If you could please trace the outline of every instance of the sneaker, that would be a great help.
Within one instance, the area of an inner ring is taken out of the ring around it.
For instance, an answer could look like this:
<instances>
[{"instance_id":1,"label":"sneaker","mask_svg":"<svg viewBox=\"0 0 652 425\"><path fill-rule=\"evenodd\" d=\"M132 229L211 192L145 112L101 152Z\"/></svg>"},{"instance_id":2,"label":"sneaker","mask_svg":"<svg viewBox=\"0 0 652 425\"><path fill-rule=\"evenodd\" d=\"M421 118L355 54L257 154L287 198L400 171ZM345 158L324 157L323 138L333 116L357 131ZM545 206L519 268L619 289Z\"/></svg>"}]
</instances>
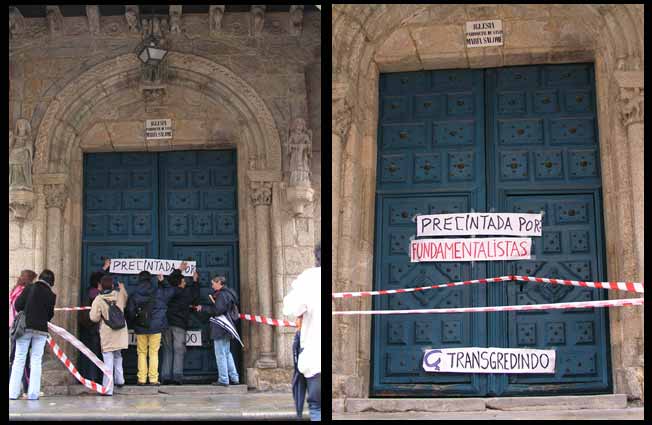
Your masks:
<instances>
[{"instance_id":1,"label":"sneaker","mask_svg":"<svg viewBox=\"0 0 652 425\"><path fill-rule=\"evenodd\" d=\"M138 382L137 381L137 386L146 386L147 384L143 382L144 383Z\"/></svg>"},{"instance_id":2,"label":"sneaker","mask_svg":"<svg viewBox=\"0 0 652 425\"><path fill-rule=\"evenodd\" d=\"M230 385L228 384L221 383L218 381L214 382L210 385L218 386L222 386L227 387Z\"/></svg>"},{"instance_id":3,"label":"sneaker","mask_svg":"<svg viewBox=\"0 0 652 425\"><path fill-rule=\"evenodd\" d=\"M152 383L151 382L147 385L152 386L160 386L160 382L156 382Z\"/></svg>"},{"instance_id":4,"label":"sneaker","mask_svg":"<svg viewBox=\"0 0 652 425\"><path fill-rule=\"evenodd\" d=\"M230 381L230 385L239 385L239 381Z\"/></svg>"},{"instance_id":5,"label":"sneaker","mask_svg":"<svg viewBox=\"0 0 652 425\"><path fill-rule=\"evenodd\" d=\"M114 385L118 388L122 388L125 384L116 384Z\"/></svg>"}]
</instances>

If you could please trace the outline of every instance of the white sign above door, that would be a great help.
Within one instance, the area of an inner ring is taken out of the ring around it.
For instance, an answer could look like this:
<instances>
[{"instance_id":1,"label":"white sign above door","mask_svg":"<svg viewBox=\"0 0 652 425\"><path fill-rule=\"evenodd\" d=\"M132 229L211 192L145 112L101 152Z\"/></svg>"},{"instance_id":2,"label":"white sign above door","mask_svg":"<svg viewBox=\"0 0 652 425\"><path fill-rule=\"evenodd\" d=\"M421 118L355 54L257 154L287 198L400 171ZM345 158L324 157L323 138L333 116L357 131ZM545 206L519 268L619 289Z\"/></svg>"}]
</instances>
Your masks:
<instances>
[{"instance_id":1,"label":"white sign above door","mask_svg":"<svg viewBox=\"0 0 652 425\"><path fill-rule=\"evenodd\" d=\"M476 21L466 22L466 47L477 47L502 46L504 40L501 20L484 20L482 21Z\"/></svg>"}]
</instances>

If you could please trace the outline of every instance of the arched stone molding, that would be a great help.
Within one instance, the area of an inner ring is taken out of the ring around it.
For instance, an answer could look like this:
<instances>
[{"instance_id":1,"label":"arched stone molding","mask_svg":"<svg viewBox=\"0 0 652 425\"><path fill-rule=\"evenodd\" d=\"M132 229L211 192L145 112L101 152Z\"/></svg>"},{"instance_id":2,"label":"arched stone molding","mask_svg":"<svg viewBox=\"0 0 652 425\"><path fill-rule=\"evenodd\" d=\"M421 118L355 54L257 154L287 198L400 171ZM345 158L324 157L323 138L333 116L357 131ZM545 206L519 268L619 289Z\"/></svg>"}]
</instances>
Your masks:
<instances>
[{"instance_id":1,"label":"arched stone molding","mask_svg":"<svg viewBox=\"0 0 652 425\"><path fill-rule=\"evenodd\" d=\"M72 81L52 99L39 126L36 139L34 171L39 172L57 172L65 168L66 159L63 155L57 156L55 150L61 145L55 141L59 138L72 138L72 134L79 136L84 129L85 120L96 106L105 100L108 96L124 90L137 88L140 63L135 54L126 54L99 64ZM185 85L216 99L227 99L240 114L251 136L249 140L252 152L256 152L263 160L258 169L268 171L272 180L280 180L281 155L281 147L279 133L269 108L251 86L227 68L204 58L193 55L175 52L170 52L167 59L170 70L173 74L168 83L172 85Z\"/></svg>"},{"instance_id":2,"label":"arched stone molding","mask_svg":"<svg viewBox=\"0 0 652 425\"><path fill-rule=\"evenodd\" d=\"M380 72L414 71L423 69L478 68L553 63L594 62L602 170L608 279L643 281L643 203L643 123L635 117L643 116L643 109L630 101L643 103L643 5L505 5L437 4L433 5L334 5L332 14L333 102L333 127L349 129L344 140L341 131L332 131L333 157L333 205L334 223L333 290L367 291L372 289L373 249L350 250L350 240L359 241L363 248L374 238L374 205L378 111L378 81ZM628 394L635 398L643 398L642 369L642 342L643 318L642 307L627 309L613 309L610 313L614 391ZM334 366L333 387L334 397L366 397L369 393L370 326L364 319L352 324L333 320L333 341L347 341L346 356L334 346L334 365L355 365L341 375ZM463 35L463 22L482 19L504 19L505 46L466 50ZM355 225L347 224L343 215L346 208L371 212ZM335 114L345 109L343 99L352 100L350 114ZM362 149L353 150L348 144L361 140ZM619 75L619 70L638 74Z\"/></svg>"},{"instance_id":3,"label":"arched stone molding","mask_svg":"<svg viewBox=\"0 0 652 425\"><path fill-rule=\"evenodd\" d=\"M36 235L34 251L39 266L46 267L55 264L64 280L57 290L64 294L57 306L77 303L81 262L70 258L58 258L65 252L81 253L83 174L82 166L85 147L82 143L94 125L106 121L107 105L120 105L131 99L140 100L140 62L134 54L126 54L101 63L75 78L51 98L38 127L35 145L34 180L40 203L46 205L47 211L34 222ZM242 285L242 308L257 314L273 317L271 309L278 301L271 286L278 284L275 274L282 275L285 271L272 260L283 257L282 235L272 229L270 215L279 214L269 202L260 205L252 195L255 185L276 186L281 182L281 146L278 127L267 105L251 86L225 67L201 57L171 51L168 55L169 78L166 83L171 88L179 88L195 93L206 110L215 112L217 104L230 114L234 128L228 139L218 143L208 142L193 149L233 147L238 149L238 199L240 234L240 277L248 283ZM244 355L244 368L263 368L291 367L291 352L277 349L290 339L283 334L283 343L275 340L275 332L246 324L243 328L243 339L249 348ZM102 147L93 151L152 150L146 144L132 141L129 145ZM66 184L67 201L61 204L55 190L47 186L55 176L57 184ZM55 317L55 323L63 324L69 329L76 329L76 319L72 320ZM52 224L71 237L51 237ZM257 245L258 240L267 240L267 249L258 253ZM172 143L162 150L185 149ZM249 380L258 373L253 369L248 375ZM259 381L249 381L254 387ZM260 290L261 284L269 287Z\"/></svg>"}]
</instances>

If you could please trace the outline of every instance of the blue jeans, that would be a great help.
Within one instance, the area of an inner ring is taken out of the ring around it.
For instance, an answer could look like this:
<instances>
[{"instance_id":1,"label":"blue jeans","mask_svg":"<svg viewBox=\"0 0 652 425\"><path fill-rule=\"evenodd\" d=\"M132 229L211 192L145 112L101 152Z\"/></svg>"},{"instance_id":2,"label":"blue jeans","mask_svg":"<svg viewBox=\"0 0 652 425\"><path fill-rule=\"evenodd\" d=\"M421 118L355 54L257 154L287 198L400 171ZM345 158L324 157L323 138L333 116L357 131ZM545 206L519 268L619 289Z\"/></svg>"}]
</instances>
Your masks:
<instances>
[{"instance_id":1,"label":"blue jeans","mask_svg":"<svg viewBox=\"0 0 652 425\"><path fill-rule=\"evenodd\" d=\"M311 421L321 421L321 374L318 374L310 378L306 378L307 386L307 398L310 414Z\"/></svg>"},{"instance_id":2,"label":"blue jeans","mask_svg":"<svg viewBox=\"0 0 652 425\"><path fill-rule=\"evenodd\" d=\"M239 383L239 376L234 363L233 357L230 351L230 338L227 337L214 340L214 347L218 372L218 382L224 384L229 384L229 379L235 383Z\"/></svg>"},{"instance_id":3,"label":"blue jeans","mask_svg":"<svg viewBox=\"0 0 652 425\"><path fill-rule=\"evenodd\" d=\"M112 371L114 379L114 384L122 385L125 383L123 375L122 359L121 350L118 350L110 352L102 352L104 362L107 369ZM106 387L109 381L107 376L103 375L102 385ZM113 387L107 392L108 396L113 394Z\"/></svg>"},{"instance_id":4,"label":"blue jeans","mask_svg":"<svg viewBox=\"0 0 652 425\"><path fill-rule=\"evenodd\" d=\"M47 337L43 335L35 334L27 331L24 335L16 340L16 351L11 373L9 388L9 399L16 399L20 396L21 388L21 380L26 362L28 349L31 347L30 368L31 368L29 385L27 395L29 400L38 400L40 391L41 375L42 368L41 365L44 349Z\"/></svg>"},{"instance_id":5,"label":"blue jeans","mask_svg":"<svg viewBox=\"0 0 652 425\"><path fill-rule=\"evenodd\" d=\"M186 349L185 341L186 331L179 327L172 326L162 332L162 362L161 379L166 380L173 379L180 382L183 378L184 362L184 357Z\"/></svg>"}]
</instances>

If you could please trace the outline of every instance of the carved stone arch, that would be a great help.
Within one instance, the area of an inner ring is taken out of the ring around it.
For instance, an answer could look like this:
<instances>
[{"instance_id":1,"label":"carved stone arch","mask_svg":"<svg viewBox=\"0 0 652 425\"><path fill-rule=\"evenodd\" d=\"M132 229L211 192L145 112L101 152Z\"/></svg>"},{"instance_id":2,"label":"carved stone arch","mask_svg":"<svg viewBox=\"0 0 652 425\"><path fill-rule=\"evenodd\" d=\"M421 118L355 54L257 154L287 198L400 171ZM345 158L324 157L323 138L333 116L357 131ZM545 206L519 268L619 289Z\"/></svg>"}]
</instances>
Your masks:
<instances>
[{"instance_id":1,"label":"carved stone arch","mask_svg":"<svg viewBox=\"0 0 652 425\"><path fill-rule=\"evenodd\" d=\"M76 144L95 107L101 102L120 91L137 88L140 64L135 54L126 54L99 64L84 73L64 87L51 101L39 125L36 139L34 169L36 173L59 172L64 171L72 148L69 144ZM167 60L170 71L174 73L174 77L168 83L172 85L183 85L188 82L190 87L202 92L211 98L227 98L240 114L250 136L243 138L249 145L250 151L261 157L263 163L258 165L259 171L266 171L271 180L280 180L281 172L281 145L278 129L271 113L264 101L251 86L227 68L210 60L190 54L170 52Z\"/></svg>"}]
</instances>

